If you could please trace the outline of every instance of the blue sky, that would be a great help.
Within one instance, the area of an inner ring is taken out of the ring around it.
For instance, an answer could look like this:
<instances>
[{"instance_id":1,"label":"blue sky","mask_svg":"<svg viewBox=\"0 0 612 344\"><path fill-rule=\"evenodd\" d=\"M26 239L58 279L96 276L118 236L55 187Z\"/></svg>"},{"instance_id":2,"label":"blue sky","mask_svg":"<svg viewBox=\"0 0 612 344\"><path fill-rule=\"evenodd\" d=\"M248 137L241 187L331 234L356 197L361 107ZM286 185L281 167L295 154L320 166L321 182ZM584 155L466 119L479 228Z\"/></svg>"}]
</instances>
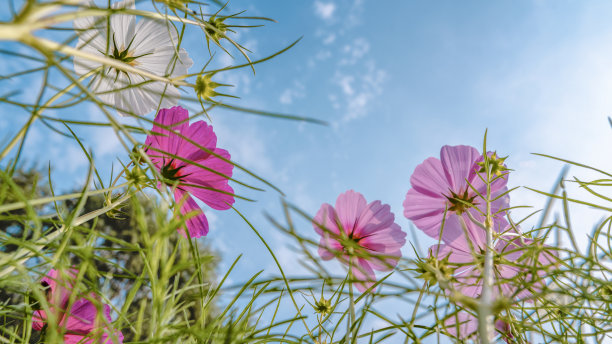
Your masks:
<instances>
[{"instance_id":1,"label":"blue sky","mask_svg":"<svg viewBox=\"0 0 612 344\"><path fill-rule=\"evenodd\" d=\"M499 1L491 2L330 0L326 1L234 0L229 5L230 11L247 10L247 15L272 17L279 22L239 33L234 37L253 51L252 58L265 57L303 36L302 40L288 52L256 67L256 75L246 69L218 75L219 80L236 85L223 91L241 97L237 105L311 117L329 122L329 127L220 111L211 113L220 148L226 148L237 162L267 178L286 193L286 199L314 215L322 202L334 203L337 195L351 188L362 193L368 201L380 200L391 205L399 225L407 232L412 231L408 220L403 217L402 205L413 169L427 157L438 156L441 145L464 144L480 147L487 128L489 148L509 157L507 163L513 170L510 186L528 186L549 190L563 164L530 154L535 152L549 154L611 170L612 131L606 118L612 114L612 25L608 24L612 3L605 1ZM207 211L212 228L205 241L220 251L224 259L221 271L240 253L245 254L232 280L239 281L261 269L276 274L272 261L249 228L232 212ZM41 125L36 125L26 145L24 160L45 166L52 161L54 182L67 192L74 181L83 181L87 168L76 144L68 144ZM262 193L236 188L239 193L257 199L258 203L237 202L237 207L246 214L270 241L285 264L294 267L299 260L287 246L287 239L272 228L262 212L281 218L279 196L272 190ZM123 148L108 137L109 131L86 128L79 132L97 153L98 166L107 174L108 165ZM26 118L7 106L0 106L0 143ZM603 214L581 207L573 207L573 222L582 237ZM200 68L208 57L201 35L195 29L185 47L196 62L190 72ZM523 188L512 194L512 204L541 207L545 199ZM102 118L93 107L81 106L75 112L51 114L73 118ZM30 97L28 81L0 81L1 92L21 88ZM218 52L216 65L232 64L232 59ZM311 225L302 222L300 230L315 239ZM569 173L587 179L593 176L575 168ZM8 59L0 71L5 74L15 62ZM418 232L423 249L431 242ZM569 184L570 194L586 198ZM519 219L524 211L512 214ZM411 257L409 246L403 253Z\"/></svg>"}]
</instances>

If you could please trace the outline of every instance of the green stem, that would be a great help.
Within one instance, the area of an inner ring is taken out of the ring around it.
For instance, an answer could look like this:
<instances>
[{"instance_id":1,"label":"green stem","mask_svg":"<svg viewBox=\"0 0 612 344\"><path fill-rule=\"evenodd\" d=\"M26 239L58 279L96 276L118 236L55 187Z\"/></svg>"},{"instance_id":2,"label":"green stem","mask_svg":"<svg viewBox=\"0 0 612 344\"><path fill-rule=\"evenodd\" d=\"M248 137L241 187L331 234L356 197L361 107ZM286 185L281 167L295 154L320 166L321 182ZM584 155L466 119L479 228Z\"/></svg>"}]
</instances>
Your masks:
<instances>
[{"instance_id":1,"label":"green stem","mask_svg":"<svg viewBox=\"0 0 612 344\"><path fill-rule=\"evenodd\" d=\"M483 153L485 160L485 165L487 176L486 215L485 225L486 237L485 258L483 276L483 288L478 307L478 329L480 336L480 343L485 344L489 344L494 335L493 298L492 292L493 284L493 223L491 207L491 172L488 163L488 158L486 150Z\"/></svg>"},{"instance_id":2,"label":"green stem","mask_svg":"<svg viewBox=\"0 0 612 344\"><path fill-rule=\"evenodd\" d=\"M354 301L353 288L353 279L351 262L349 261L348 279L349 287L349 315L347 323L346 344L351 343L355 341L355 335L351 339L352 327L355 317Z\"/></svg>"}]
</instances>

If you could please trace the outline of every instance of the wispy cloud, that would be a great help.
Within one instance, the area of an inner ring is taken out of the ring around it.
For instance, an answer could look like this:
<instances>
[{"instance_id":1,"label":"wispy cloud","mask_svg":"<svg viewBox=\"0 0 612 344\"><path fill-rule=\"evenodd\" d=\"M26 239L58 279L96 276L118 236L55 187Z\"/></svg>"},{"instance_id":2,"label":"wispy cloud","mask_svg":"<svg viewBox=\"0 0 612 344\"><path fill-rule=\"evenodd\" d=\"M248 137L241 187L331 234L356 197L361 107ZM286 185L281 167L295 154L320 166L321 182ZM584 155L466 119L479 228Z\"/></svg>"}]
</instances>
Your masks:
<instances>
[{"instance_id":1,"label":"wispy cloud","mask_svg":"<svg viewBox=\"0 0 612 344\"><path fill-rule=\"evenodd\" d=\"M280 103L285 104L292 104L295 99L303 98L306 96L305 89L304 85L298 81L294 81L293 87L285 89L281 94L279 98Z\"/></svg>"},{"instance_id":2,"label":"wispy cloud","mask_svg":"<svg viewBox=\"0 0 612 344\"><path fill-rule=\"evenodd\" d=\"M336 5L334 3L330 2L326 2L316 1L314 5L315 9L315 14L320 18L325 20L329 20L333 18L334 13L336 9Z\"/></svg>"},{"instance_id":3,"label":"wispy cloud","mask_svg":"<svg viewBox=\"0 0 612 344\"><path fill-rule=\"evenodd\" d=\"M342 58L339 60L337 70L332 79L333 83L336 84L340 91L340 95L332 94L328 97L335 109L343 109L345 114L341 117L341 121L347 122L365 115L368 110L368 105L373 99L381 94L383 89L383 84L386 78L386 72L376 66L376 63L372 60L364 60L370 49L370 45L368 41L362 38L356 38L352 43L345 45L342 49Z\"/></svg>"},{"instance_id":4,"label":"wispy cloud","mask_svg":"<svg viewBox=\"0 0 612 344\"><path fill-rule=\"evenodd\" d=\"M370 48L370 44L366 39L362 38L355 38L353 42L344 46L342 50L343 54L343 58L339 62L340 65L353 65L362 58L369 52Z\"/></svg>"},{"instance_id":5,"label":"wispy cloud","mask_svg":"<svg viewBox=\"0 0 612 344\"><path fill-rule=\"evenodd\" d=\"M346 122L363 116L369 111L368 106L371 101L382 93L382 85L386 77L386 72L377 68L373 62L366 65L366 71L361 75L344 75L341 73L337 73L338 84L342 90L344 107L345 114L342 117L342 121Z\"/></svg>"}]
</instances>

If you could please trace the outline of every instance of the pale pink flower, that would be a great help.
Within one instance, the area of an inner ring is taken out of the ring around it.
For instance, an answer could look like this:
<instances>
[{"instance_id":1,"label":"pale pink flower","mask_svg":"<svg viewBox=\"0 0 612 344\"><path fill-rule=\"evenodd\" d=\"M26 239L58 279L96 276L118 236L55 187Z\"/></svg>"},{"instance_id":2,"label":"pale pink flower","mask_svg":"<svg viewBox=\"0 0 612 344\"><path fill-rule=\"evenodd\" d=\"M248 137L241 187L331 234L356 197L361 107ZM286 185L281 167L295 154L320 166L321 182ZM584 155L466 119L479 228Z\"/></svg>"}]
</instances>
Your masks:
<instances>
[{"instance_id":1,"label":"pale pink flower","mask_svg":"<svg viewBox=\"0 0 612 344\"><path fill-rule=\"evenodd\" d=\"M152 133L147 136L145 143L147 154L163 178L158 184L158 189L166 185L173 188L175 201L180 205L180 213L190 216L186 222L190 237L196 238L207 235L209 228L206 217L191 195L199 199L212 208L218 210L228 210L234 202L233 188L228 183L228 179L232 176L233 164L229 162L230 154L225 150L216 147L217 138L211 126L202 121L189 124L188 111L179 106L168 109L161 109L155 119L155 123L152 129ZM197 147L193 142L205 149ZM181 234L186 235L181 228Z\"/></svg>"},{"instance_id":2,"label":"pale pink flower","mask_svg":"<svg viewBox=\"0 0 612 344\"><path fill-rule=\"evenodd\" d=\"M462 217L467 222L469 218L467 212L474 216L479 213L476 207L482 212L486 212L485 201L478 194L486 196L486 184L479 175L481 166L477 164L483 160L482 156L474 147L459 145L461 146L445 146L441 148L440 159L431 157L416 167L410 179L412 188L408 191L404 203L404 215L429 236L438 239L443 221L458 215ZM503 173L491 183L491 198L493 199L507 191L507 173ZM509 197L505 195L491 203L492 212L495 213L508 207ZM448 243L463 235L462 232L455 232L444 226L442 234L442 240Z\"/></svg>"},{"instance_id":3,"label":"pale pink flower","mask_svg":"<svg viewBox=\"0 0 612 344\"><path fill-rule=\"evenodd\" d=\"M503 218L496 218L493 223L494 235L493 270L494 274L493 297L497 298L503 296L513 300L518 299L533 303L533 294L541 291L545 284L545 277L547 270L557 265L556 252L546 245L538 244L533 240L524 237ZM429 255L443 261L454 272L452 277L451 286L463 295L474 298L480 298L483 287L483 275L486 240L486 231L470 221L463 224L456 222L449 223L449 229L464 232L462 228L453 228L453 226L465 226L465 235L448 244L433 245L429 250ZM469 338L474 335L477 328L477 322L475 318L466 312L460 311L457 315L446 320L445 325L448 332L461 338ZM500 322L496 322L496 327L500 333L505 333L506 338L512 335L509 331L504 332ZM537 271L535 277L531 271ZM508 330L508 324L503 323ZM481 217L476 220L485 219Z\"/></svg>"},{"instance_id":4,"label":"pale pink flower","mask_svg":"<svg viewBox=\"0 0 612 344\"><path fill-rule=\"evenodd\" d=\"M352 189L338 196L335 207L324 202L313 220L313 226L315 230L321 237L319 247L319 254L325 261L337 257L342 263L350 265L354 278L359 281L356 285L359 290L363 292L375 283L375 275L374 270L383 271L390 271L396 266L401 255L401 248L405 243L405 234L394 221L394 215L390 210L389 205L383 204L379 201L375 201L368 204L363 196Z\"/></svg>"},{"instance_id":5,"label":"pale pink flower","mask_svg":"<svg viewBox=\"0 0 612 344\"><path fill-rule=\"evenodd\" d=\"M56 319L58 328L62 331L64 343L69 344L81 343L86 344L102 343L107 344L123 342L123 333L111 327L110 306L102 303L102 315L99 310L100 303L99 298L93 292L86 295L78 295L73 303L69 305L69 300L74 287L77 270L72 269L63 275L53 268L40 282L45 289L50 310ZM35 310L32 319L32 327L36 330L42 330L47 322L47 313L43 310Z\"/></svg>"},{"instance_id":6,"label":"pale pink flower","mask_svg":"<svg viewBox=\"0 0 612 344\"><path fill-rule=\"evenodd\" d=\"M446 319L444 323L446 331L453 337L463 339L463 340L476 339L478 332L478 319L472 314L466 311L459 311ZM497 319L495 322L496 333L509 344L514 337L509 324L503 320Z\"/></svg>"},{"instance_id":7,"label":"pale pink flower","mask_svg":"<svg viewBox=\"0 0 612 344\"><path fill-rule=\"evenodd\" d=\"M518 298L533 301L529 296L535 292L539 292L544 285L544 277L546 270L556 265L556 253L544 244L539 252L535 251L535 241L521 236L504 218L496 218L493 222L495 234L493 250L494 262L494 295L501 295L514 299ZM429 254L439 259L445 259L449 266L454 269L453 280L453 287L458 290L464 295L475 298L479 297L482 291L483 283L482 273L484 266L484 261L486 242L486 231L469 220L465 225L469 237L462 236L452 242L433 246L429 248ZM538 276L534 277L529 271L537 270ZM460 228L452 227L448 228L457 231L464 231ZM471 233L477 234L473 237Z\"/></svg>"}]
</instances>

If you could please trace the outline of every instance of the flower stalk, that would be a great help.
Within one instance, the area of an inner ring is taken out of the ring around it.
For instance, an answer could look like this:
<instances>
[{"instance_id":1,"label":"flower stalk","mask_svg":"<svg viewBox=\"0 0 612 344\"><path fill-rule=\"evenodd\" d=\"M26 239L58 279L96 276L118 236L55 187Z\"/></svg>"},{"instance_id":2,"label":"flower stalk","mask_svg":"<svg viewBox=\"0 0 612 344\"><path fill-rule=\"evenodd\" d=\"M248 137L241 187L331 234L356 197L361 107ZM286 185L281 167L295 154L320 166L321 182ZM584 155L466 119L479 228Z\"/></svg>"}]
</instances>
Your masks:
<instances>
[{"instance_id":1,"label":"flower stalk","mask_svg":"<svg viewBox=\"0 0 612 344\"><path fill-rule=\"evenodd\" d=\"M493 240L493 223L491 207L491 192L492 174L489 165L489 157L486 151L486 145L483 154L486 177L486 217L484 225L486 233L486 239L483 278L483 287L478 309L478 331L480 335L480 342L483 344L489 344L494 336L493 293Z\"/></svg>"}]
</instances>

